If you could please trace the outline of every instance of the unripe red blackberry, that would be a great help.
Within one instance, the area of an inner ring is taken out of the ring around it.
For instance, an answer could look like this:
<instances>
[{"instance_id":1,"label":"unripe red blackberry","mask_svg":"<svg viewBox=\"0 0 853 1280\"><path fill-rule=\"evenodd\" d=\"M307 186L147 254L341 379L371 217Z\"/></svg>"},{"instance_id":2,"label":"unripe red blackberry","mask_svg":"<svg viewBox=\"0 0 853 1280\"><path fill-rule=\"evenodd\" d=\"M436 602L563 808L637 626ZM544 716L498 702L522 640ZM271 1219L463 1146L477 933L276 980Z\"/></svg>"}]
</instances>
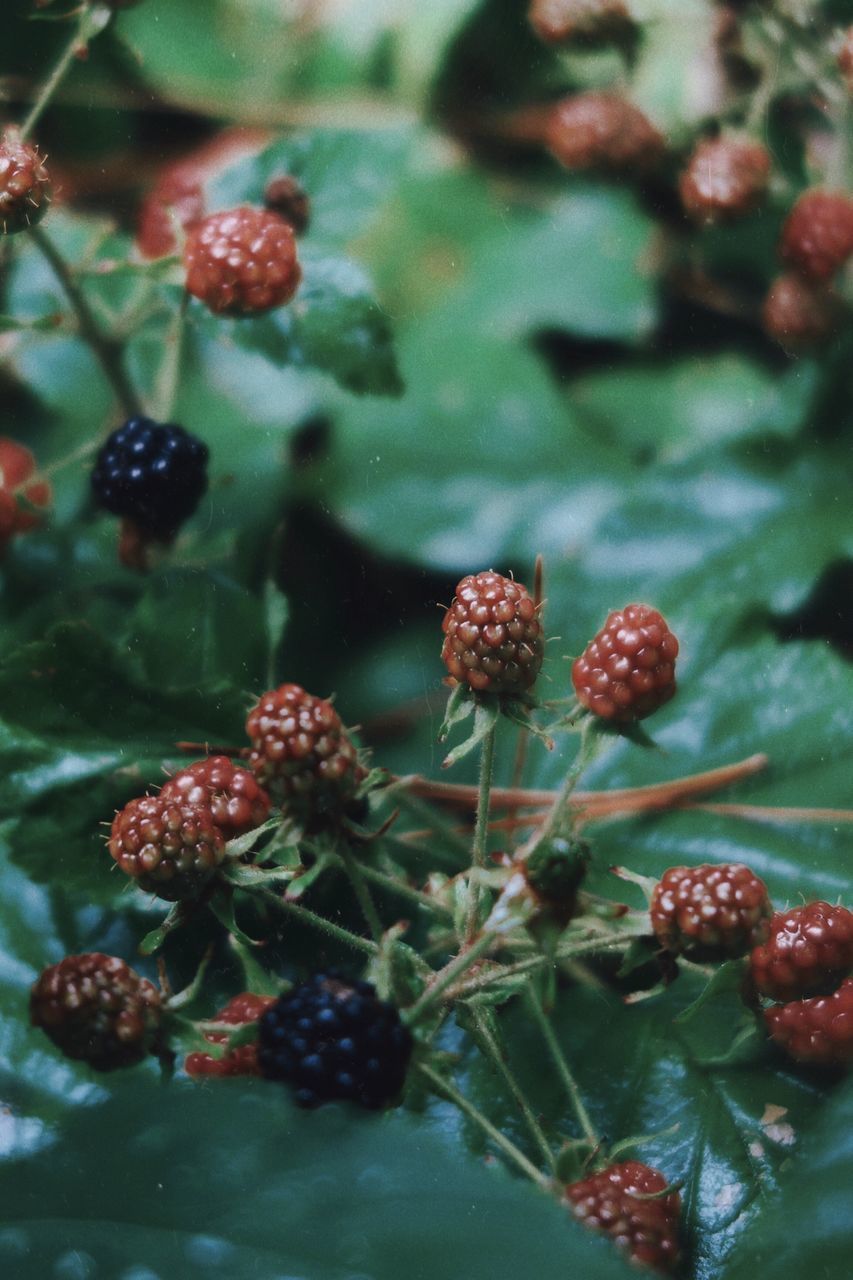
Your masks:
<instances>
[{"instance_id":1,"label":"unripe red blackberry","mask_svg":"<svg viewBox=\"0 0 853 1280\"><path fill-rule=\"evenodd\" d=\"M129 802L113 821L108 847L110 854L124 872L144 890L168 901L197 897L206 886L225 856L225 839L214 822L209 807L196 808L176 800L159 795L140 797Z\"/></svg>"},{"instance_id":2,"label":"unripe red blackberry","mask_svg":"<svg viewBox=\"0 0 853 1280\"><path fill-rule=\"evenodd\" d=\"M11 541L16 535L36 527L40 522L39 511L49 506L52 500L52 490L49 482L39 477L35 459L31 451L22 445L6 437L0 437L0 555L4 552Z\"/></svg>"},{"instance_id":3,"label":"unripe red blackberry","mask_svg":"<svg viewBox=\"0 0 853 1280\"><path fill-rule=\"evenodd\" d=\"M294 234L298 236L306 231L310 222L311 207L309 197L298 181L291 176L286 175L273 179L267 184L264 194L265 207L278 215L293 228Z\"/></svg>"},{"instance_id":4,"label":"unripe red blackberry","mask_svg":"<svg viewBox=\"0 0 853 1280\"><path fill-rule=\"evenodd\" d=\"M227 756L219 755L202 760L180 770L164 784L160 792L161 798L177 801L195 808L208 807L214 822L227 840L246 833L265 822L270 812L270 799L250 771L235 765Z\"/></svg>"},{"instance_id":5,"label":"unripe red blackberry","mask_svg":"<svg viewBox=\"0 0 853 1280\"><path fill-rule=\"evenodd\" d=\"M564 1194L575 1216L587 1226L605 1233L636 1263L654 1268L664 1273L673 1271L679 1260L679 1241L680 1198L677 1191L660 1197L668 1182L659 1171L636 1160L612 1165L600 1172L565 1187Z\"/></svg>"},{"instance_id":6,"label":"unripe red blackberry","mask_svg":"<svg viewBox=\"0 0 853 1280\"><path fill-rule=\"evenodd\" d=\"M742 956L768 936L772 907L766 886L746 865L738 863L720 864L704 864L693 867L675 867L667 870L655 888L650 907L651 920L656 937L667 950L676 954L682 953L699 960L720 960Z\"/></svg>"},{"instance_id":7,"label":"unripe red blackberry","mask_svg":"<svg viewBox=\"0 0 853 1280\"><path fill-rule=\"evenodd\" d=\"M333 974L319 973L276 1001L260 1019L258 1060L262 1074L269 1079L284 1081L292 1087L297 1105L311 1108L335 1100L351 1101L369 1109L381 1108L394 1100L403 1088L412 1048L412 1038L393 1005L377 998L374 987L366 981L345 982Z\"/></svg>"},{"instance_id":8,"label":"unripe red blackberry","mask_svg":"<svg viewBox=\"0 0 853 1280\"><path fill-rule=\"evenodd\" d=\"M192 1077L209 1076L224 1078L240 1076L257 1076L261 1074L257 1059L258 1043L254 1041L235 1048L220 1058L198 1051L187 1055L184 1066L185 1071ZM253 993L241 993L230 1000L215 1016L214 1021L239 1026L258 1021L263 1014L275 1001L275 997L257 995ZM223 1044L229 1039L226 1032L207 1032L204 1038L212 1044Z\"/></svg>"},{"instance_id":9,"label":"unripe red blackberry","mask_svg":"<svg viewBox=\"0 0 853 1280\"><path fill-rule=\"evenodd\" d=\"M767 1009L764 1013L765 1024L771 1037L790 1057L800 1062L828 1066L846 1066L853 1062L853 978L847 978L832 995L793 1001Z\"/></svg>"},{"instance_id":10,"label":"unripe red blackberry","mask_svg":"<svg viewBox=\"0 0 853 1280\"><path fill-rule=\"evenodd\" d=\"M790 272L779 275L772 285L763 304L761 317L766 334L791 353L809 350L827 341L837 329L841 309L837 298L826 284L814 284L795 272Z\"/></svg>"},{"instance_id":11,"label":"unripe red blackberry","mask_svg":"<svg viewBox=\"0 0 853 1280\"><path fill-rule=\"evenodd\" d=\"M138 218L137 241L142 255L149 259L156 259L176 252L175 224L186 232L198 224L204 216L205 204L202 180L192 173L176 169L164 173L142 203Z\"/></svg>"},{"instance_id":12,"label":"unripe red blackberry","mask_svg":"<svg viewBox=\"0 0 853 1280\"><path fill-rule=\"evenodd\" d=\"M846 262L853 252L853 199L845 193L811 188L801 195L790 212L781 232L780 250L783 260L811 281L828 281Z\"/></svg>"},{"instance_id":13,"label":"unripe red blackberry","mask_svg":"<svg viewBox=\"0 0 853 1280\"><path fill-rule=\"evenodd\" d=\"M276 214L269 211L243 206L236 209L211 215L190 229L184 251L187 290L202 301L213 313L237 316L261 313L284 304L295 295L301 279L301 270L297 257L296 243L292 227Z\"/></svg>"},{"instance_id":14,"label":"unripe red blackberry","mask_svg":"<svg viewBox=\"0 0 853 1280\"><path fill-rule=\"evenodd\" d=\"M853 913L845 907L819 901L774 914L767 939L753 951L750 960L751 978L758 992L775 1000L786 1001L831 991L853 970Z\"/></svg>"},{"instance_id":15,"label":"unripe red blackberry","mask_svg":"<svg viewBox=\"0 0 853 1280\"><path fill-rule=\"evenodd\" d=\"M679 191L684 208L693 220L702 225L734 220L751 212L758 206L766 192L772 163L769 154L761 144L731 137L700 140L679 180Z\"/></svg>"},{"instance_id":16,"label":"unripe red blackberry","mask_svg":"<svg viewBox=\"0 0 853 1280\"><path fill-rule=\"evenodd\" d=\"M621 610L610 613L603 627L572 666L572 680L579 702L594 714L607 720L626 721L643 718L651 714L675 694L675 662L679 649L677 640L658 611L644 604L630 604Z\"/></svg>"},{"instance_id":17,"label":"unripe red blackberry","mask_svg":"<svg viewBox=\"0 0 853 1280\"><path fill-rule=\"evenodd\" d=\"M446 611L442 625L444 639L441 656L451 676L479 692L521 694L531 688L540 672L544 653L544 645L537 607L523 585L492 571L485 571L464 577L458 584L453 602Z\"/></svg>"},{"instance_id":18,"label":"unripe red blackberry","mask_svg":"<svg viewBox=\"0 0 853 1280\"><path fill-rule=\"evenodd\" d=\"M617 94L595 91L570 96L558 102L551 111L545 130L545 143L556 159L568 169L577 170L593 169L618 174L643 174L653 169L662 157L665 144L662 136L640 109Z\"/></svg>"},{"instance_id":19,"label":"unripe red blackberry","mask_svg":"<svg viewBox=\"0 0 853 1280\"><path fill-rule=\"evenodd\" d=\"M51 197L51 182L44 160L35 146L22 141L15 128L9 128L0 136L0 233L15 234L37 224L47 211Z\"/></svg>"},{"instance_id":20,"label":"unripe red blackberry","mask_svg":"<svg viewBox=\"0 0 853 1280\"><path fill-rule=\"evenodd\" d=\"M284 684L263 694L248 716L246 728L253 747L248 762L259 781L281 799L286 809L301 821L313 826L340 818L353 798L363 773L356 750L331 702L312 695L296 684Z\"/></svg>"},{"instance_id":21,"label":"unripe red blackberry","mask_svg":"<svg viewBox=\"0 0 853 1280\"><path fill-rule=\"evenodd\" d=\"M849 93L853 94L853 25L846 30L837 55L837 63Z\"/></svg>"},{"instance_id":22,"label":"unripe red blackberry","mask_svg":"<svg viewBox=\"0 0 853 1280\"><path fill-rule=\"evenodd\" d=\"M555 44L573 41L590 42L604 41L615 38L631 26L631 19L624 0L532 0L529 13L529 20L536 34L545 42Z\"/></svg>"},{"instance_id":23,"label":"unripe red blackberry","mask_svg":"<svg viewBox=\"0 0 853 1280\"><path fill-rule=\"evenodd\" d=\"M134 1065L156 1050L161 1018L161 1000L159 992L150 981L143 979L121 959L99 953L69 956L43 971L30 993L30 1015L32 1024L43 1030L57 1047L69 1058L86 1062L97 1071L108 1071Z\"/></svg>"}]
</instances>

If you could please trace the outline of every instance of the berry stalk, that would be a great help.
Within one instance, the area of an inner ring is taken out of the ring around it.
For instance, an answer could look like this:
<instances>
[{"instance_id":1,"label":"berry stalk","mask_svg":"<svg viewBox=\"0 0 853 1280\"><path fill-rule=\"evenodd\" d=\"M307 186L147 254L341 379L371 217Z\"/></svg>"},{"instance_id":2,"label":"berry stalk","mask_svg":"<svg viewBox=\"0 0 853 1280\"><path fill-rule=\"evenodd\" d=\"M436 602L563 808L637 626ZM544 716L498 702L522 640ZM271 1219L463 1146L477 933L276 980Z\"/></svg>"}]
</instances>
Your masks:
<instances>
[{"instance_id":1,"label":"berry stalk","mask_svg":"<svg viewBox=\"0 0 853 1280\"><path fill-rule=\"evenodd\" d=\"M41 227L32 227L29 233L39 250L48 262L64 292L77 318L81 335L93 352L125 413L132 418L140 414L142 410L141 401L124 367L124 349L122 344L113 341L102 332L100 325L83 292L74 277L72 270L54 243Z\"/></svg>"},{"instance_id":2,"label":"berry stalk","mask_svg":"<svg viewBox=\"0 0 853 1280\"><path fill-rule=\"evenodd\" d=\"M530 1160L471 1103L454 1084L440 1075L426 1064L419 1063L415 1069L429 1085L431 1091L451 1102L480 1128L486 1135L519 1169L523 1173L542 1189L550 1193L552 1189L550 1180L535 1167Z\"/></svg>"},{"instance_id":3,"label":"berry stalk","mask_svg":"<svg viewBox=\"0 0 853 1280\"><path fill-rule=\"evenodd\" d=\"M482 1052L491 1062L511 1093L518 1106L533 1140L552 1173L556 1174L556 1157L521 1087L509 1065L505 1051L492 1032L483 1009L476 1004L471 1004L470 1009L474 1037Z\"/></svg>"},{"instance_id":4,"label":"berry stalk","mask_svg":"<svg viewBox=\"0 0 853 1280\"><path fill-rule=\"evenodd\" d=\"M540 1029L555 1068L566 1090L582 1132L592 1145L593 1149L599 1149L601 1142L595 1130L577 1084L533 985L529 984L525 993L529 1008Z\"/></svg>"},{"instance_id":5,"label":"berry stalk","mask_svg":"<svg viewBox=\"0 0 853 1280\"><path fill-rule=\"evenodd\" d=\"M482 747L480 766L478 798L475 827L472 850L472 866L475 873L469 881L469 899L466 926L466 940L470 944L476 934L479 922L480 886L475 872L485 867L489 824L490 796L494 765L494 757L496 738L496 726L493 726L485 736Z\"/></svg>"},{"instance_id":6,"label":"berry stalk","mask_svg":"<svg viewBox=\"0 0 853 1280\"><path fill-rule=\"evenodd\" d=\"M20 128L20 135L23 141L30 134L49 105L80 49L84 47L108 25L111 15L102 9L94 10L86 3L79 13L72 36L62 51L57 62L45 81Z\"/></svg>"}]
</instances>

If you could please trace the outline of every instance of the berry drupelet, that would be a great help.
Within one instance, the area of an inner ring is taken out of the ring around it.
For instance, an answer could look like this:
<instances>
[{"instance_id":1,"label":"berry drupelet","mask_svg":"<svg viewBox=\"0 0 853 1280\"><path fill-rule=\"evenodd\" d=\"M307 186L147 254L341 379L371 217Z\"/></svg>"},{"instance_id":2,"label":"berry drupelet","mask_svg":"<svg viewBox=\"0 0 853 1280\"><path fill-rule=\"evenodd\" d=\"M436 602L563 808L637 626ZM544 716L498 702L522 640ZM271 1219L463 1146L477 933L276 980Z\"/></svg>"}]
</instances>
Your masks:
<instances>
[{"instance_id":1,"label":"berry drupelet","mask_svg":"<svg viewBox=\"0 0 853 1280\"><path fill-rule=\"evenodd\" d=\"M678 641L659 612L645 604L632 604L610 613L603 627L573 664L572 679L576 694L582 706L601 718L614 721L638 720L650 715L669 700L676 693L675 662L679 649Z\"/></svg>"},{"instance_id":2,"label":"berry drupelet","mask_svg":"<svg viewBox=\"0 0 853 1280\"><path fill-rule=\"evenodd\" d=\"M180 770L164 784L159 794L161 798L178 801L194 808L207 807L210 811L213 821L227 840L246 833L262 824L269 816L270 800L251 772L233 764L227 756L213 756Z\"/></svg>"},{"instance_id":3,"label":"berry drupelet","mask_svg":"<svg viewBox=\"0 0 853 1280\"><path fill-rule=\"evenodd\" d=\"M32 988L30 999L31 1024L43 1030L57 1047L69 1058L84 1061L97 1070L104 1072L135 1065L157 1049L161 1015L161 997L154 984L142 978L121 959L97 952L67 957L44 971Z\"/></svg>"},{"instance_id":4,"label":"berry drupelet","mask_svg":"<svg viewBox=\"0 0 853 1280\"><path fill-rule=\"evenodd\" d=\"M679 191L685 211L697 224L706 225L735 220L755 210L766 193L771 167L770 155L762 145L749 140L725 137L700 140L679 180Z\"/></svg>"},{"instance_id":5,"label":"berry drupelet","mask_svg":"<svg viewBox=\"0 0 853 1280\"><path fill-rule=\"evenodd\" d=\"M258 1063L264 1077L289 1083L300 1106L313 1107L335 1100L349 1100L369 1109L381 1108L394 1100L402 1090L412 1049L412 1038L393 1005L377 998L374 987L366 981L346 982L334 975L319 973L278 1000L260 1019Z\"/></svg>"},{"instance_id":6,"label":"berry drupelet","mask_svg":"<svg viewBox=\"0 0 853 1280\"><path fill-rule=\"evenodd\" d=\"M663 156L665 146L663 137L639 108L615 93L593 91L571 96L559 101L552 110L545 131L545 144L558 161L569 170L596 170L617 175L627 174L642 175L654 169Z\"/></svg>"},{"instance_id":7,"label":"berry drupelet","mask_svg":"<svg viewBox=\"0 0 853 1280\"><path fill-rule=\"evenodd\" d=\"M208 447L178 425L158 423L143 417L135 417L111 434L99 451L91 476L92 493L99 506L132 522L145 538L170 542L180 527L194 512L207 489Z\"/></svg>"},{"instance_id":8,"label":"berry drupelet","mask_svg":"<svg viewBox=\"0 0 853 1280\"><path fill-rule=\"evenodd\" d=\"M185 1071L192 1077L206 1076L224 1078L243 1076L257 1076L261 1074L258 1062L258 1044L254 1041L238 1046L220 1058L198 1051L187 1055L184 1066ZM275 1001L274 997L245 992L232 998L215 1016L214 1021L237 1027L256 1022ZM229 1037L223 1032L206 1032L204 1038L212 1044L224 1044Z\"/></svg>"},{"instance_id":9,"label":"berry drupelet","mask_svg":"<svg viewBox=\"0 0 853 1280\"><path fill-rule=\"evenodd\" d=\"M294 817L312 828L338 820L352 801L364 771L359 763L357 752L331 702L312 695L296 684L285 684L264 694L249 714L246 727L252 746L249 763L259 782L275 794Z\"/></svg>"},{"instance_id":10,"label":"berry drupelet","mask_svg":"<svg viewBox=\"0 0 853 1280\"><path fill-rule=\"evenodd\" d=\"M0 233L10 235L24 231L38 223L46 213L51 199L51 183L44 159L33 145L22 141L15 129L7 129L0 138Z\"/></svg>"},{"instance_id":11,"label":"berry drupelet","mask_svg":"<svg viewBox=\"0 0 853 1280\"><path fill-rule=\"evenodd\" d=\"M185 246L186 288L215 314L246 316L264 312L287 303L297 291L301 278L293 227L275 212L245 206L230 211L213 214L190 229Z\"/></svg>"},{"instance_id":12,"label":"berry drupelet","mask_svg":"<svg viewBox=\"0 0 853 1280\"><path fill-rule=\"evenodd\" d=\"M766 940L753 951L750 958L750 974L756 990L762 995L785 1002L805 996L830 993L853 969L853 913L845 907L819 901L776 914L772 917Z\"/></svg>"},{"instance_id":13,"label":"berry drupelet","mask_svg":"<svg viewBox=\"0 0 853 1280\"><path fill-rule=\"evenodd\" d=\"M655 888L650 907L652 924L656 937L666 949L675 954L683 953L698 960L720 960L742 956L768 936L772 908L766 886L747 866L737 863L719 865L705 864L693 867L674 867L666 871Z\"/></svg>"},{"instance_id":14,"label":"berry drupelet","mask_svg":"<svg viewBox=\"0 0 853 1280\"><path fill-rule=\"evenodd\" d=\"M442 658L451 676L479 692L523 694L534 684L542 665L544 646L537 606L523 585L492 571L466 576L458 583L454 600L445 614L442 625L444 636Z\"/></svg>"},{"instance_id":15,"label":"berry drupelet","mask_svg":"<svg viewBox=\"0 0 853 1280\"><path fill-rule=\"evenodd\" d=\"M612 1165L600 1172L565 1187L564 1195L576 1217L589 1227L604 1232L635 1262L665 1273L673 1271L679 1260L678 1236L681 1199L676 1191L664 1196L668 1182L659 1171L634 1160Z\"/></svg>"},{"instance_id":16,"label":"berry drupelet","mask_svg":"<svg viewBox=\"0 0 853 1280\"><path fill-rule=\"evenodd\" d=\"M167 901L175 901L197 897L207 885L225 856L225 839L213 820L209 807L194 807L179 800L157 795L138 798L131 801L114 817L108 846L110 854L121 869L143 889Z\"/></svg>"}]
</instances>

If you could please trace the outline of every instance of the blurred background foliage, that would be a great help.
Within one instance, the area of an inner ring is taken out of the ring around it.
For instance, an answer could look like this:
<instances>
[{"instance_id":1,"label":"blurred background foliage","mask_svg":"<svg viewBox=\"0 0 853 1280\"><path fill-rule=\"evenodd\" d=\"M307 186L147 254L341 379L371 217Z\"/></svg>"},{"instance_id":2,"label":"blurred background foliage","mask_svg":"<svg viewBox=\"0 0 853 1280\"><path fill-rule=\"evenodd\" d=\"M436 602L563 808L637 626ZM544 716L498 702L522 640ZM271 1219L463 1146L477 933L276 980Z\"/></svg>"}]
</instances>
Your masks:
<instances>
[{"instance_id":1,"label":"blurred background foliage","mask_svg":"<svg viewBox=\"0 0 853 1280\"><path fill-rule=\"evenodd\" d=\"M37 970L70 950L97 947L130 955L150 913L108 876L97 826L173 761L177 739L240 744L246 699L277 678L329 695L388 769L437 775L443 699L438 620L461 574L488 566L530 582L535 555L544 555L550 692L566 696L568 664L612 607L641 598L661 608L682 640L682 693L654 722L661 753L621 745L584 781L601 788L655 782L766 751L770 767L739 789L732 811L687 810L600 827L600 887L612 862L654 875L675 861L748 860L780 902L845 894L849 885L849 814L816 822L790 811L760 820L744 806L846 808L853 748L850 323L819 354L790 356L763 333L760 305L776 273L779 226L797 193L822 178L828 140L850 127L848 109L830 124L814 101L812 71L776 52L764 134L775 168L768 205L734 226L696 231L679 210L673 179L700 132L743 111L718 39L723 8L706 0L635 0L640 33L631 55L631 93L670 141L668 168L636 188L564 173L540 145L536 113L564 93L623 82L625 65L613 49L557 51L535 39L523 0L149 0L121 14L74 70L38 133L60 187L50 229L77 262L102 316L130 331L130 368L152 396L179 293L167 269L144 268L133 246L141 202L165 169L236 128L240 156L214 165L206 181L209 208L260 198L270 176L299 177L312 201L301 306L248 325L191 314L175 417L211 446L211 492L169 556L144 578L116 564L114 522L89 505L86 460L56 468L54 519L11 547L2 568L0 686L0 993L0 1153L15 1193L0 1206L0 1254L14 1276L168 1280L179 1275L359 1277L566 1273L559 1213L498 1172L460 1166L457 1122L437 1103L425 1119L304 1118L245 1084L165 1102L152 1081L112 1090L34 1041L25 1024L26 991ZM682 1127L649 1151L685 1188L694 1276L793 1275L808 1263L841 1280L852 1240L850 1214L832 1198L850 1174L849 1087L766 1061L718 1071L701 1065L702 1053L726 1050L732 1006L709 1010L696 1043L672 1026L682 995L614 1017L614 995L576 991L564 1016L598 1119L618 1133ZM52 276L25 243L2 264L2 432L28 444L48 470L118 424L110 392L72 328ZM6 0L0 49L0 92L9 118L20 115L68 34L55 9ZM804 2L758 9L745 31L744 94L762 74L762 13L779 8L806 34L853 21L853 4ZM626 1271L604 1248L571 1233L578 1272L603 1280ZM131 1153L127 1209L110 1210L120 1173L95 1156L122 1141ZM566 761L532 746L524 782L555 786ZM811 1199L801 1250L777 1255L805 1186ZM507 1126L506 1103L472 1067L470 1089ZM333 1198L347 1224L330 1244L320 1223ZM79 1176L105 1203L102 1215L68 1186ZM527 1062L543 1110L559 1108ZM168 953L177 972L191 971L194 954ZM507 782L515 743L507 742L499 768Z\"/></svg>"}]
</instances>

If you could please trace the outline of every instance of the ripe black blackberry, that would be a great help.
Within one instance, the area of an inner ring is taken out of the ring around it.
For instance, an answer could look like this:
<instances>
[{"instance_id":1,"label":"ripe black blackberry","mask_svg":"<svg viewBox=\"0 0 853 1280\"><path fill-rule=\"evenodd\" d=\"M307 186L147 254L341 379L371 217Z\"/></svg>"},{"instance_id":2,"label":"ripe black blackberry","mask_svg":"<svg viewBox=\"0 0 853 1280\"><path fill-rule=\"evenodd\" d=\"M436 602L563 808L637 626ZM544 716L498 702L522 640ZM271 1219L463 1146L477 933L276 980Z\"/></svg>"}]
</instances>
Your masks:
<instances>
[{"instance_id":1,"label":"ripe black blackberry","mask_svg":"<svg viewBox=\"0 0 853 1280\"><path fill-rule=\"evenodd\" d=\"M91 477L91 485L96 502L105 509L132 522L145 538L170 542L179 528L193 513L207 488L208 448L203 442L175 424L161 424L144 417L134 417L111 434L98 453Z\"/></svg>"},{"instance_id":2,"label":"ripe black blackberry","mask_svg":"<svg viewBox=\"0 0 853 1280\"><path fill-rule=\"evenodd\" d=\"M334 974L318 973L279 999L260 1019L258 1061L263 1077L286 1082L293 1088L297 1105L312 1108L334 1100L348 1100L373 1110L390 1103L402 1090L412 1049L412 1038L393 1005L377 998L374 987L366 981L346 982Z\"/></svg>"}]
</instances>

